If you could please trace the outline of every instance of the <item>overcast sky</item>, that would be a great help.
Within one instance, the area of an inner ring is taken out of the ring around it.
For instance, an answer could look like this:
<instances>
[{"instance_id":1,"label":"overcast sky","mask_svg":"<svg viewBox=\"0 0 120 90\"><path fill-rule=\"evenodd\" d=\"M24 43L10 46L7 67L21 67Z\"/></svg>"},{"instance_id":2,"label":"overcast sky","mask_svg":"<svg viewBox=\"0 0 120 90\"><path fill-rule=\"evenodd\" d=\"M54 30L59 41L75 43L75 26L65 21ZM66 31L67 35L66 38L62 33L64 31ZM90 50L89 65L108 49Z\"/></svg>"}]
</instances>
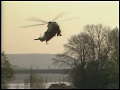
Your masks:
<instances>
[{"instance_id":1,"label":"overcast sky","mask_svg":"<svg viewBox=\"0 0 120 90\"><path fill-rule=\"evenodd\" d=\"M110 26L111 28L112 29L119 26L118 24L119 22L119 2L115 1L116 2L104 2L100 1L100 2L96 1L98 2L89 1L91 2L85 1L86 2L78 1L80 2L75 1L71 1L67 2L63 1L57 2L59 1L49 1L38 1L13 1L7 2L9 1L2 1L2 49L6 54L10 54L39 53L55 54L64 52L64 48L63 45L67 42L70 37L71 36L79 33L84 30L83 29L85 25L90 24L97 24L101 23L105 26ZM68 12L68 13L64 15L57 20L62 32L62 36L60 37L55 37L49 41L47 46L45 42L35 41L33 39L37 38L44 33L47 29L47 25L33 27L25 28L20 28L20 26L36 24L38 24L42 22L28 21L27 19L32 17L36 17L44 20L49 21L53 19L58 15L64 12ZM61 21L67 19L73 17L78 17L77 19L73 19L68 21Z\"/></svg>"}]
</instances>

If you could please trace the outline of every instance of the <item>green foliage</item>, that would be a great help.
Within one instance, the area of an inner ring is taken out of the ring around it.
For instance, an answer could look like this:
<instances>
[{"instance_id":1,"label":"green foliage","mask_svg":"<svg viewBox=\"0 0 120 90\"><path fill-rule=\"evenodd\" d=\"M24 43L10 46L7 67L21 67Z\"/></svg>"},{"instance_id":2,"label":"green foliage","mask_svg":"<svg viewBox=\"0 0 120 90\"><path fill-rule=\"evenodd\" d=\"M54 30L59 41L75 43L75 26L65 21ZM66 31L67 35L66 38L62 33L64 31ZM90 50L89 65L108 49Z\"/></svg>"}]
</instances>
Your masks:
<instances>
[{"instance_id":1,"label":"green foliage","mask_svg":"<svg viewBox=\"0 0 120 90\"><path fill-rule=\"evenodd\" d=\"M2 52L1 55L1 60L2 58L1 65L1 70L2 68L1 75L1 80L2 78L1 83L2 83L1 87L4 89L8 88L7 83L8 85L9 81L14 79L14 71L11 65L7 59L7 58L4 52Z\"/></svg>"}]
</instances>

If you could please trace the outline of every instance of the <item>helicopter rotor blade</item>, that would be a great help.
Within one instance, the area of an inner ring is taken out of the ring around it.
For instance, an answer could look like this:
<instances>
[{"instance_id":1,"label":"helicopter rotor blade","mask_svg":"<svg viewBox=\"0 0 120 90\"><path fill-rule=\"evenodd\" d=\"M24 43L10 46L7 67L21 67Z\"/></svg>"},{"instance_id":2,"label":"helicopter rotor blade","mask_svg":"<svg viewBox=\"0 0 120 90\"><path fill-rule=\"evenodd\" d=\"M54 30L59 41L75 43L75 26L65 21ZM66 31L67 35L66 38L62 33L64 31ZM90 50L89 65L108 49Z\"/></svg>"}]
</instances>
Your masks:
<instances>
[{"instance_id":1,"label":"helicopter rotor blade","mask_svg":"<svg viewBox=\"0 0 120 90\"><path fill-rule=\"evenodd\" d=\"M38 24L32 25L21 26L21 28L24 28L36 26L48 24L46 23L42 24Z\"/></svg>"},{"instance_id":2,"label":"helicopter rotor blade","mask_svg":"<svg viewBox=\"0 0 120 90\"><path fill-rule=\"evenodd\" d=\"M52 21L52 22L56 20L68 12L63 12L65 13L62 13L55 17Z\"/></svg>"},{"instance_id":3,"label":"helicopter rotor blade","mask_svg":"<svg viewBox=\"0 0 120 90\"><path fill-rule=\"evenodd\" d=\"M46 22L47 24L47 21L37 18L33 17L28 19L26 20L28 20L40 22L44 22L45 23Z\"/></svg>"},{"instance_id":4,"label":"helicopter rotor blade","mask_svg":"<svg viewBox=\"0 0 120 90\"><path fill-rule=\"evenodd\" d=\"M58 21L57 22L70 21L68 20L78 19L78 17L74 17L70 18Z\"/></svg>"}]
</instances>

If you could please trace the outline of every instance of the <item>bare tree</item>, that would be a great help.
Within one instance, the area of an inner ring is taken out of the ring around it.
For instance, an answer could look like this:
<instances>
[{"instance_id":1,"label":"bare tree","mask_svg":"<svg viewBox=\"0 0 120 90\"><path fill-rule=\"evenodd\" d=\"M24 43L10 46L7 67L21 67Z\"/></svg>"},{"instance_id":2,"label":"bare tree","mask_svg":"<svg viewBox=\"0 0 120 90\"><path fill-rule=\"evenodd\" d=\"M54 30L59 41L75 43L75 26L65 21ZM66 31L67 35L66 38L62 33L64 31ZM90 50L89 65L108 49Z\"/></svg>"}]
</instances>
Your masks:
<instances>
[{"instance_id":1,"label":"bare tree","mask_svg":"<svg viewBox=\"0 0 120 90\"><path fill-rule=\"evenodd\" d=\"M19 89L19 84L17 82L16 89Z\"/></svg>"},{"instance_id":2,"label":"bare tree","mask_svg":"<svg viewBox=\"0 0 120 90\"><path fill-rule=\"evenodd\" d=\"M84 33L87 33L90 37L92 41L90 46L92 47L89 49L91 52L92 53L88 52L88 54L90 59L93 60L98 60L98 62L101 62L101 69L104 67L105 61L107 58L110 52L111 48L110 44L108 40L109 38L109 34L111 30L110 27L103 27L102 24L97 24L99 25L86 25L84 29L86 32ZM100 65L96 65L96 70L99 66Z\"/></svg>"},{"instance_id":3,"label":"bare tree","mask_svg":"<svg viewBox=\"0 0 120 90\"><path fill-rule=\"evenodd\" d=\"M27 76L24 80L24 89L29 89L29 78Z\"/></svg>"},{"instance_id":4,"label":"bare tree","mask_svg":"<svg viewBox=\"0 0 120 90\"><path fill-rule=\"evenodd\" d=\"M30 89L45 89L46 88L47 78L45 80L43 76L38 76L37 74L37 70L34 70L32 66L31 68L29 77L26 77L24 81L24 86L27 90L29 85L30 87Z\"/></svg>"},{"instance_id":5,"label":"bare tree","mask_svg":"<svg viewBox=\"0 0 120 90\"><path fill-rule=\"evenodd\" d=\"M81 79L81 88L85 88L85 81L86 73L85 69L89 63L94 61L95 63L93 64L95 68L96 74L96 76L99 69L102 70L104 67L105 63L108 59L109 54L111 49L110 44L108 40L110 31L110 27L103 27L102 23L97 25L87 25L84 27L84 31L86 32L83 32L77 35L72 36L68 41L68 43L64 45L65 49L65 52L62 54L58 54L54 60L54 64L59 63L61 65L67 65L71 67L73 69L74 73L79 73L81 74L75 77L77 81L78 80Z\"/></svg>"}]
</instances>

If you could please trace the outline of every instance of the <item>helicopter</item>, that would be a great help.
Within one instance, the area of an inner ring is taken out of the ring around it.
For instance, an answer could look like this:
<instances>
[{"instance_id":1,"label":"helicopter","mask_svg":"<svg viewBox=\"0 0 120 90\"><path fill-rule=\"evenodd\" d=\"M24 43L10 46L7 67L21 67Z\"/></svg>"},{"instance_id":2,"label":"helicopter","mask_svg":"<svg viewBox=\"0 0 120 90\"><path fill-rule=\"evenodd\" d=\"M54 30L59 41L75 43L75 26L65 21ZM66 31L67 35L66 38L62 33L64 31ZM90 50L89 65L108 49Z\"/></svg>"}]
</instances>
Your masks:
<instances>
[{"instance_id":1,"label":"helicopter","mask_svg":"<svg viewBox=\"0 0 120 90\"><path fill-rule=\"evenodd\" d=\"M33 40L40 40L41 42L46 41L46 45L47 43L47 42L55 36L57 35L58 36L62 36L60 28L58 24L56 24L58 23L54 21L56 20L61 17L61 16L65 14L66 13L62 13L60 14L51 21L48 22L44 20L36 18L32 17L34 18L28 19L29 20L36 21L43 22L43 24L38 24L32 25L22 26L22 28L30 27L42 25L49 24L47 26L48 30L47 28L46 33L45 31L43 36ZM68 20L69 20L69 19L68 18Z\"/></svg>"},{"instance_id":2,"label":"helicopter","mask_svg":"<svg viewBox=\"0 0 120 90\"><path fill-rule=\"evenodd\" d=\"M42 41L46 41L46 45L47 43L50 39L52 39L55 35L59 36L63 36L61 35L61 31L59 25L55 22L48 22L47 28L48 27L47 31L45 32L43 37L39 37L38 39L33 39L36 40L40 40L42 43Z\"/></svg>"}]
</instances>

